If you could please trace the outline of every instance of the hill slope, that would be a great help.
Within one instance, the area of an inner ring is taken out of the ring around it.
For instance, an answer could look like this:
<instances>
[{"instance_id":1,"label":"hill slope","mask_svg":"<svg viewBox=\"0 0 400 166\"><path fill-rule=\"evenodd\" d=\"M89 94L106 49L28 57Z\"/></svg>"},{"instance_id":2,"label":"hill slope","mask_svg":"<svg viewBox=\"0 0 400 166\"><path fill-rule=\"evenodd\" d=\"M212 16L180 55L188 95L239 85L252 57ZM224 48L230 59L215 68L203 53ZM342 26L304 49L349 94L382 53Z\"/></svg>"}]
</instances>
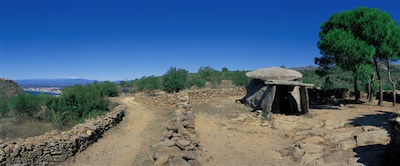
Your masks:
<instances>
[{"instance_id":1,"label":"hill slope","mask_svg":"<svg viewBox=\"0 0 400 166\"><path fill-rule=\"evenodd\" d=\"M7 99L13 96L18 94L19 93L24 93L24 90L20 87L18 85L15 81L3 78L1 78L0 81L0 99Z\"/></svg>"}]
</instances>

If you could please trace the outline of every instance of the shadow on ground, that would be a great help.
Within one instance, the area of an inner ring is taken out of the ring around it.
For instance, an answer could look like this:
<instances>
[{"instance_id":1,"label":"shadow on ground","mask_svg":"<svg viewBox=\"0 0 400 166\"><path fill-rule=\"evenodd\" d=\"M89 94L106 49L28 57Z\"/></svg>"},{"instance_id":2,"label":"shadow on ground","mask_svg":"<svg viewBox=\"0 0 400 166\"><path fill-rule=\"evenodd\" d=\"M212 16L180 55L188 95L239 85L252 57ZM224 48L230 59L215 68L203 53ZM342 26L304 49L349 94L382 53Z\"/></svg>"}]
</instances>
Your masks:
<instances>
[{"instance_id":1,"label":"shadow on ground","mask_svg":"<svg viewBox=\"0 0 400 166\"><path fill-rule=\"evenodd\" d=\"M383 128L389 132L390 128L389 124L389 120L395 117L395 114L391 112L384 111L378 110L376 114L372 114L364 115L363 116L352 119L350 119L350 124L354 126L373 126L381 128Z\"/></svg>"},{"instance_id":2,"label":"shadow on ground","mask_svg":"<svg viewBox=\"0 0 400 166\"><path fill-rule=\"evenodd\" d=\"M318 109L339 110L339 108L341 105L354 104L362 104L365 103L361 101L357 101L346 99L337 99L333 100L329 99L323 99L315 100L315 99L310 101L310 108L313 109Z\"/></svg>"},{"instance_id":3,"label":"shadow on ground","mask_svg":"<svg viewBox=\"0 0 400 166\"><path fill-rule=\"evenodd\" d=\"M388 145L378 144L374 144L372 145L358 146L352 150L356 153L356 157L360 158L357 162L361 163L367 166L371 165L394 165L390 163L390 159L388 153ZM373 126L381 128L387 130L389 134L390 132L389 120L395 116L395 114L391 112L389 112L378 110L375 114L371 114L365 115L352 119L351 118L350 124L354 126Z\"/></svg>"},{"instance_id":4,"label":"shadow on ground","mask_svg":"<svg viewBox=\"0 0 400 166\"><path fill-rule=\"evenodd\" d=\"M390 164L389 158L387 154L387 145L377 144L372 144L374 145L359 146L353 149L353 150L356 154L355 158L356 157L360 159L356 162L361 163L367 166L390 166L394 164Z\"/></svg>"}]
</instances>

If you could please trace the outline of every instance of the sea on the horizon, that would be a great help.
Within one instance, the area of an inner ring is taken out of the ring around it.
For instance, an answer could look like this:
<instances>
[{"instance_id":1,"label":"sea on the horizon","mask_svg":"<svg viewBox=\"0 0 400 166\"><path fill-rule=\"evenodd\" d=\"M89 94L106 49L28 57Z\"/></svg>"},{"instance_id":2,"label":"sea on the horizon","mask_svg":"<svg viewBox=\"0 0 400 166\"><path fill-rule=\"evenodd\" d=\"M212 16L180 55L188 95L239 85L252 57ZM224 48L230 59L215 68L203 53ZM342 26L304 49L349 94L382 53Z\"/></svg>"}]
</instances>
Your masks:
<instances>
[{"instance_id":1,"label":"sea on the horizon","mask_svg":"<svg viewBox=\"0 0 400 166\"><path fill-rule=\"evenodd\" d=\"M60 94L59 93L47 92L33 91L25 91L25 93L36 95L38 95L42 93L48 95L55 96L59 96Z\"/></svg>"}]
</instances>

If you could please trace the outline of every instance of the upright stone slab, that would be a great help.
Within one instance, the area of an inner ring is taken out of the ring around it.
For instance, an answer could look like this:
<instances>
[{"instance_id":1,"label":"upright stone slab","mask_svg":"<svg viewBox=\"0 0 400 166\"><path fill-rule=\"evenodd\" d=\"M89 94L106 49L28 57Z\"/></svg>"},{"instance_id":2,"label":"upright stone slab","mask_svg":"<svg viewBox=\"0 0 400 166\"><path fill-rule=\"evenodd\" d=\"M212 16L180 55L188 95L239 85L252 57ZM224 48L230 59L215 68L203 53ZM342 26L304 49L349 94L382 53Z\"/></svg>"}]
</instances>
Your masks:
<instances>
[{"instance_id":1,"label":"upright stone slab","mask_svg":"<svg viewBox=\"0 0 400 166\"><path fill-rule=\"evenodd\" d=\"M300 113L304 114L307 114L309 111L309 97L307 87L303 86L300 87L300 92L301 102L302 112Z\"/></svg>"},{"instance_id":2,"label":"upright stone slab","mask_svg":"<svg viewBox=\"0 0 400 166\"><path fill-rule=\"evenodd\" d=\"M301 104L300 89L299 91L300 87L298 86L294 86L292 91L290 92L290 96L293 97L294 101L291 102L291 104L293 108L292 110L295 110L300 113L301 112L302 112Z\"/></svg>"},{"instance_id":3,"label":"upright stone slab","mask_svg":"<svg viewBox=\"0 0 400 166\"><path fill-rule=\"evenodd\" d=\"M269 117L271 116L272 105L274 101L275 98L276 88L274 85L268 85L270 86L265 86L267 87L261 102L261 106L264 116Z\"/></svg>"}]
</instances>

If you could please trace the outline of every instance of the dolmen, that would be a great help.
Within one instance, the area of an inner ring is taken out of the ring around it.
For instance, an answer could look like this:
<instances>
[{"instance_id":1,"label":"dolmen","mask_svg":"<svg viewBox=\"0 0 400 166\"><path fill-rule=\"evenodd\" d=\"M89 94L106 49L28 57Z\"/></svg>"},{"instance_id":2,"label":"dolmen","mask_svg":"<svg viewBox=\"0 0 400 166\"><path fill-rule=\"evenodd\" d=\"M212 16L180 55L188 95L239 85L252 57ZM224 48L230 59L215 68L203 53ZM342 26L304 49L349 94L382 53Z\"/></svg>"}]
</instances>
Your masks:
<instances>
[{"instance_id":1,"label":"dolmen","mask_svg":"<svg viewBox=\"0 0 400 166\"><path fill-rule=\"evenodd\" d=\"M237 100L241 103L247 105L251 107L255 110L262 110L263 116L267 118L271 118L271 113L277 113L299 115L308 113L309 109L309 98L307 88L313 86L313 84L308 84L302 83L297 80L303 77L301 73L294 70L286 69L284 68L273 67L269 68L260 69L246 73L246 76L252 79L246 87L246 96L241 99Z\"/></svg>"}]
</instances>

